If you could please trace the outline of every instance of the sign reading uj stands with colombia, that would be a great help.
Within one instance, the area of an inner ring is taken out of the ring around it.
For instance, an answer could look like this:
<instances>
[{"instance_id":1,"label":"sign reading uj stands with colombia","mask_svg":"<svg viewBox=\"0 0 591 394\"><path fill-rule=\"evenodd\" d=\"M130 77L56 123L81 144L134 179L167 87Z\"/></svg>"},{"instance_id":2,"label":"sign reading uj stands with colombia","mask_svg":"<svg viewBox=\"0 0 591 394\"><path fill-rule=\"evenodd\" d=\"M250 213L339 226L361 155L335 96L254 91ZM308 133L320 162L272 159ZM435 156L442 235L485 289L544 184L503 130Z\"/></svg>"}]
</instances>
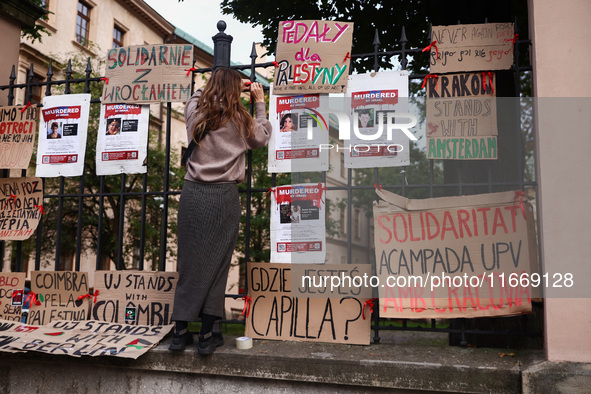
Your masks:
<instances>
[{"instance_id":1,"label":"sign reading uj stands with colombia","mask_svg":"<svg viewBox=\"0 0 591 394\"><path fill-rule=\"evenodd\" d=\"M102 104L115 103L143 103L166 102L179 102L188 100L191 94L191 75L185 71L193 66L193 45L147 45L113 48L108 52L105 76L107 80L104 86L102 97Z\"/></svg>"},{"instance_id":2,"label":"sign reading uj stands with colombia","mask_svg":"<svg viewBox=\"0 0 591 394\"><path fill-rule=\"evenodd\" d=\"M347 80L351 58L350 53L352 44L353 22L306 20L300 21L284 21L279 23L279 29L276 56L278 67L275 72L274 94L310 93L314 92L327 93L341 93L346 91Z\"/></svg>"},{"instance_id":3,"label":"sign reading uj stands with colombia","mask_svg":"<svg viewBox=\"0 0 591 394\"><path fill-rule=\"evenodd\" d=\"M532 206L516 191L466 196L411 200L383 190L376 190L382 201L374 204L376 271L382 286L378 286L380 298L380 316L395 318L448 318L509 315L532 312L531 299L539 297L534 281L539 277L533 211Z\"/></svg>"}]
</instances>

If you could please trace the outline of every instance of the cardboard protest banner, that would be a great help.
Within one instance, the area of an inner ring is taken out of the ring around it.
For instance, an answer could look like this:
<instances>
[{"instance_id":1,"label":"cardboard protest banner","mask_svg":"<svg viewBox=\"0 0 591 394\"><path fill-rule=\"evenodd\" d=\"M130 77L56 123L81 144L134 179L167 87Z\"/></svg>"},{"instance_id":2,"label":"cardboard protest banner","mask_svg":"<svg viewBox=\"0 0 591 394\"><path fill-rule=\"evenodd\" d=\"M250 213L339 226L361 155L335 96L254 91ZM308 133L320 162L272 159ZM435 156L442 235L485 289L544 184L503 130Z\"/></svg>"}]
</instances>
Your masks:
<instances>
[{"instance_id":1,"label":"cardboard protest banner","mask_svg":"<svg viewBox=\"0 0 591 394\"><path fill-rule=\"evenodd\" d=\"M7 319L0 319L0 352L15 353L23 351L16 348L12 346L19 338L23 337L26 333L36 329L36 326L28 326L24 324L19 321L14 321Z\"/></svg>"},{"instance_id":2,"label":"cardboard protest banner","mask_svg":"<svg viewBox=\"0 0 591 394\"><path fill-rule=\"evenodd\" d=\"M25 289L25 273L14 273L2 272L0 275L0 319L12 321L20 321L23 303L25 297L24 293Z\"/></svg>"},{"instance_id":3,"label":"cardboard protest banner","mask_svg":"<svg viewBox=\"0 0 591 394\"><path fill-rule=\"evenodd\" d=\"M314 184L302 184L282 186L278 186L273 189L271 211L271 262L276 263L324 263L326 254L326 233L325 202L323 196L325 188L321 182Z\"/></svg>"},{"instance_id":4,"label":"cardboard protest banner","mask_svg":"<svg viewBox=\"0 0 591 394\"><path fill-rule=\"evenodd\" d=\"M514 27L513 23L492 23L488 24L478 24L443 26L432 26L432 39L435 44L430 47L430 70L432 74L475 71L504 70L511 68L513 61L513 55Z\"/></svg>"},{"instance_id":5,"label":"cardboard protest banner","mask_svg":"<svg viewBox=\"0 0 591 394\"><path fill-rule=\"evenodd\" d=\"M276 55L277 67L275 73L274 88L275 94L341 93L346 89L351 57L350 56L352 43L353 23L349 22L310 20L302 20L300 21L283 21L279 23L279 28Z\"/></svg>"},{"instance_id":6,"label":"cardboard protest banner","mask_svg":"<svg viewBox=\"0 0 591 394\"><path fill-rule=\"evenodd\" d=\"M372 264L291 264L291 276L292 280L291 291L293 297L328 298L339 298L347 296L352 296L358 298L372 298L372 289L370 277L372 274Z\"/></svg>"},{"instance_id":7,"label":"cardboard protest banner","mask_svg":"<svg viewBox=\"0 0 591 394\"><path fill-rule=\"evenodd\" d=\"M246 326L245 335L257 339L264 339L321 342L368 345L370 341L370 327L371 319L370 307L366 304L367 299L350 296L339 296L335 298L302 298L293 296L291 292L291 265L263 263L248 263L248 272L249 282L248 295L251 299L246 301Z\"/></svg>"},{"instance_id":8,"label":"cardboard protest banner","mask_svg":"<svg viewBox=\"0 0 591 394\"><path fill-rule=\"evenodd\" d=\"M318 94L291 96L274 96L274 88L271 84L269 114L269 118L273 125L274 132L268 145L268 172L273 173L282 173L316 171L328 171L329 167L328 149L321 149L329 143L328 115L320 113L320 102L327 96Z\"/></svg>"},{"instance_id":9,"label":"cardboard protest banner","mask_svg":"<svg viewBox=\"0 0 591 394\"><path fill-rule=\"evenodd\" d=\"M22 106L0 107L0 168L7 169L28 169L34 146L37 123L39 116L39 109L35 104L27 107Z\"/></svg>"},{"instance_id":10,"label":"cardboard protest banner","mask_svg":"<svg viewBox=\"0 0 591 394\"><path fill-rule=\"evenodd\" d=\"M83 297L89 293L88 278L88 274L84 272L68 271L33 271L31 274L31 290L36 296L38 303L31 299L29 313L27 319L27 324L38 325L43 325L56 320L70 320L79 321L88 320L90 296Z\"/></svg>"},{"instance_id":11,"label":"cardboard protest banner","mask_svg":"<svg viewBox=\"0 0 591 394\"><path fill-rule=\"evenodd\" d=\"M44 212L42 207L43 199L43 186L41 178L30 177L25 178L4 178L0 179L0 240L24 240L29 238L35 231Z\"/></svg>"},{"instance_id":12,"label":"cardboard protest banner","mask_svg":"<svg viewBox=\"0 0 591 394\"><path fill-rule=\"evenodd\" d=\"M105 76L108 80L104 85L102 97L102 104L133 103L181 102L187 101L191 94L191 77L187 70L193 66L193 45L173 45L156 44L150 45L114 48L108 51Z\"/></svg>"},{"instance_id":13,"label":"cardboard protest banner","mask_svg":"<svg viewBox=\"0 0 591 394\"><path fill-rule=\"evenodd\" d=\"M96 152L96 175L114 175L124 173L130 174L147 172L147 156L149 117L149 105L121 104L107 104L101 106Z\"/></svg>"},{"instance_id":14,"label":"cardboard protest banner","mask_svg":"<svg viewBox=\"0 0 591 394\"><path fill-rule=\"evenodd\" d=\"M521 195L516 191L468 196L410 200L383 190L376 190L382 200L374 204L374 217L376 260L376 271L381 283L378 287L380 299L380 316L396 318L450 318L511 315L531 312L531 298L536 298L539 289L530 285L534 282L520 279L539 276L533 210L530 204L522 200Z\"/></svg>"},{"instance_id":15,"label":"cardboard protest banner","mask_svg":"<svg viewBox=\"0 0 591 394\"><path fill-rule=\"evenodd\" d=\"M65 321L55 321L43 326L38 326L14 324L7 328L4 341L7 347L28 351L33 351L56 355L65 355L77 357L84 356L110 356L135 359L157 345L172 329L174 325L158 326L145 326L118 324L91 320L87 321ZM2 342L0 342L0 350L2 350ZM0 321L0 331L3 325Z\"/></svg>"},{"instance_id":16,"label":"cardboard protest banner","mask_svg":"<svg viewBox=\"0 0 591 394\"><path fill-rule=\"evenodd\" d=\"M178 276L178 272L111 271L95 271L94 290L98 292L97 302L92 306L92 319L124 324L137 325L155 325L160 326L172 324L171 318L173 309L174 297Z\"/></svg>"},{"instance_id":17,"label":"cardboard protest banner","mask_svg":"<svg viewBox=\"0 0 591 394\"><path fill-rule=\"evenodd\" d=\"M40 177L79 176L83 173L91 94L73 94L58 96L47 96L43 98L42 120L40 124L37 152L36 175Z\"/></svg>"},{"instance_id":18,"label":"cardboard protest banner","mask_svg":"<svg viewBox=\"0 0 591 394\"><path fill-rule=\"evenodd\" d=\"M472 73L440 75L436 78L430 78L427 83L426 115L427 119L427 159L497 159L497 140L498 130L497 126L496 81L495 74L491 72Z\"/></svg>"},{"instance_id":19,"label":"cardboard protest banner","mask_svg":"<svg viewBox=\"0 0 591 394\"><path fill-rule=\"evenodd\" d=\"M412 126L412 122L409 117L408 86L408 71L399 72L388 72L355 74L348 77L349 83L346 94L351 100L350 112L351 138L345 142L345 168L365 168L403 166L410 163L409 136L399 129L400 125L406 125L405 130Z\"/></svg>"}]
</instances>

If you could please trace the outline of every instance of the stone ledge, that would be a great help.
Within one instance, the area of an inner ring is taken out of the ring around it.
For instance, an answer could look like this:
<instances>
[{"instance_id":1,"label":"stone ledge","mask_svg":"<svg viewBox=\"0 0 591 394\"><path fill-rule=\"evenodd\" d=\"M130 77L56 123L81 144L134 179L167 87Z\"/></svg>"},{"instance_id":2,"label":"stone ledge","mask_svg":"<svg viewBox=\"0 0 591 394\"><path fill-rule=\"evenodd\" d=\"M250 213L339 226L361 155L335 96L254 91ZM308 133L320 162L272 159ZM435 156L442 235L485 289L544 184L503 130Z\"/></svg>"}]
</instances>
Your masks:
<instances>
[{"instance_id":1,"label":"stone ledge","mask_svg":"<svg viewBox=\"0 0 591 394\"><path fill-rule=\"evenodd\" d=\"M3 354L0 364L9 368L9 372L0 376L0 388L10 388L2 392L12 392L30 388L36 378L41 385L49 384L48 380L55 379L52 387L67 388L65 383L81 392L86 381L89 388L114 384L132 377L141 393L162 392L161 381L174 382L186 388L214 384L224 384L229 390L235 382L240 387L272 387L286 385L293 388L297 386L319 388L341 387L345 390L362 389L371 391L379 389L466 392L521 392L521 371L544 361L543 351L515 351L515 357L499 357L499 349L417 346L400 346L387 344L364 346L302 342L257 341L251 350L239 350L235 348L234 338L228 337L225 345L209 357L199 356L193 345L184 352L176 353L168 351L168 339L136 360L108 357L87 357L77 358L36 353ZM61 380L61 370L70 372L66 374L74 380L76 375L85 377L74 381ZM36 371L47 369L47 374L37 376ZM24 388L22 376L27 376L28 386ZM136 393L134 387L129 387L123 392Z\"/></svg>"},{"instance_id":2,"label":"stone ledge","mask_svg":"<svg viewBox=\"0 0 591 394\"><path fill-rule=\"evenodd\" d=\"M252 350L237 350L233 337L226 337L226 344L209 357L198 356L195 346L190 346L185 352L173 353L168 350L169 339L136 360L111 357L86 357L78 358L37 353L3 354L0 364L8 369L5 374L0 374L0 392L13 392L32 389L36 380L40 387L73 388L80 392L99 386L116 388L125 382L125 393L162 392L162 382L193 389L222 384L228 389L251 388L254 392L263 387L311 387L315 389L341 388L346 391L362 388L366 391L389 389L431 391L472 392L521 392L521 371L544 361L543 351L515 351L515 357L499 357L499 349L417 346L400 346L388 344L364 346L304 342L256 341ZM126 384L132 379L136 386ZM64 380L64 372L69 379Z\"/></svg>"},{"instance_id":3,"label":"stone ledge","mask_svg":"<svg viewBox=\"0 0 591 394\"><path fill-rule=\"evenodd\" d=\"M523 393L531 394L546 393L589 393L591 386L591 364L586 363L564 362L556 362L547 361L530 366L522 372L523 378Z\"/></svg>"}]
</instances>

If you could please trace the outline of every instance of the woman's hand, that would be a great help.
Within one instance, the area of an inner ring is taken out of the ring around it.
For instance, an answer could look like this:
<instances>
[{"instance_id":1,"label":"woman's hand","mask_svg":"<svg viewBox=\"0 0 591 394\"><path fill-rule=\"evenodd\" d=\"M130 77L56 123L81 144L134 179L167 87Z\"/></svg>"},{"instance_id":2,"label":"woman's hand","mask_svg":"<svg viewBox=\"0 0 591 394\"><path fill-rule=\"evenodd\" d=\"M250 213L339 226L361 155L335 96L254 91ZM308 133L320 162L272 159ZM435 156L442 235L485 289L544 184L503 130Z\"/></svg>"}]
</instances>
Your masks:
<instances>
[{"instance_id":1,"label":"woman's hand","mask_svg":"<svg viewBox=\"0 0 591 394\"><path fill-rule=\"evenodd\" d=\"M252 82L250 86L250 90L252 99L256 102L264 102L264 92L261 84L256 82Z\"/></svg>"}]
</instances>

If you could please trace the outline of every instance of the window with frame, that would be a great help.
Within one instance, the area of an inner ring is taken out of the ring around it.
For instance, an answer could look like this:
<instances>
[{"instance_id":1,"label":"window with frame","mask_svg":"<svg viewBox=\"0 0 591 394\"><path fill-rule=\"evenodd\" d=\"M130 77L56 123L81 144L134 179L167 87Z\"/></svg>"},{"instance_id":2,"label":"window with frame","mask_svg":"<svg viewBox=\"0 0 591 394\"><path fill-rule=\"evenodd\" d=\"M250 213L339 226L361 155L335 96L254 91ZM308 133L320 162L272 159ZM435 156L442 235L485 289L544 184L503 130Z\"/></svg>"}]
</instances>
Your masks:
<instances>
[{"instance_id":1,"label":"window with frame","mask_svg":"<svg viewBox=\"0 0 591 394\"><path fill-rule=\"evenodd\" d=\"M341 236L345 236L347 232L346 233L347 228L346 221L346 211L344 207L341 207L339 211L339 232Z\"/></svg>"},{"instance_id":2,"label":"window with frame","mask_svg":"<svg viewBox=\"0 0 591 394\"><path fill-rule=\"evenodd\" d=\"M118 48L123 46L123 40L124 32L121 28L116 25L115 24L113 31L113 41L112 48Z\"/></svg>"},{"instance_id":3,"label":"window with frame","mask_svg":"<svg viewBox=\"0 0 591 394\"><path fill-rule=\"evenodd\" d=\"M75 253L72 251L62 251L58 264L58 269L56 270L63 271L69 271L73 270Z\"/></svg>"},{"instance_id":4,"label":"window with frame","mask_svg":"<svg viewBox=\"0 0 591 394\"><path fill-rule=\"evenodd\" d=\"M25 97L30 97L29 101L33 104L37 104L41 103L42 99L42 88L40 84L44 79L44 77L35 73L31 81L31 85L27 87L27 89L25 93ZM27 77L30 73L30 68L27 72Z\"/></svg>"},{"instance_id":5,"label":"window with frame","mask_svg":"<svg viewBox=\"0 0 591 394\"><path fill-rule=\"evenodd\" d=\"M354 230L355 240L361 240L361 210L357 209L355 209L354 214L354 220L353 224Z\"/></svg>"},{"instance_id":6,"label":"window with frame","mask_svg":"<svg viewBox=\"0 0 591 394\"><path fill-rule=\"evenodd\" d=\"M80 0L78 3L77 17L76 30L76 41L83 46L87 46L89 41L90 10L90 7Z\"/></svg>"}]
</instances>

